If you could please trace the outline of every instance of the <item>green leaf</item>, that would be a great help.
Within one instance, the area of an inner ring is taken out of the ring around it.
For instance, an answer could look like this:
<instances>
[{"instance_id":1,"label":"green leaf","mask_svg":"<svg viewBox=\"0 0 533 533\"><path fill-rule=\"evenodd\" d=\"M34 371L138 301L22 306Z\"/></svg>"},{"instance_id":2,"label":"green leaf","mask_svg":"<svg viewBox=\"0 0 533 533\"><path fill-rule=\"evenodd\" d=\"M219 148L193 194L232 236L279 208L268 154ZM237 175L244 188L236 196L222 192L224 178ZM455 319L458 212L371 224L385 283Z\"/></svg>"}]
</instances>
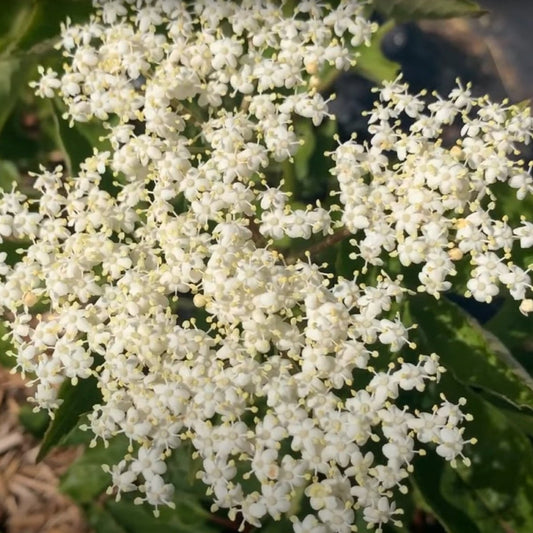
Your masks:
<instances>
[{"instance_id":1,"label":"green leaf","mask_svg":"<svg viewBox=\"0 0 533 533\"><path fill-rule=\"evenodd\" d=\"M31 11L28 15L25 26L17 41L16 50L29 50L43 42L50 39L56 40L60 33L60 24L69 17L73 24L80 23L88 19L92 11L91 1L87 0L33 0L29 2L25 0L25 4L31 3Z\"/></svg>"},{"instance_id":2,"label":"green leaf","mask_svg":"<svg viewBox=\"0 0 533 533\"><path fill-rule=\"evenodd\" d=\"M455 506L442 497L441 487L444 473L446 468L449 468L445 461L434 453L431 453L415 461L414 472L411 479L412 484L417 488L423 501L427 507L437 518L448 533L478 533L480 531L473 520L462 510L461 506Z\"/></svg>"},{"instance_id":3,"label":"green leaf","mask_svg":"<svg viewBox=\"0 0 533 533\"><path fill-rule=\"evenodd\" d=\"M385 81L390 81L396 78L399 71L400 65L386 58L382 52L381 44L384 37L392 28L395 24L392 20L380 27L377 32L373 34L370 46L361 46L357 51L357 62L354 71L366 78L377 83Z\"/></svg>"},{"instance_id":4,"label":"green leaf","mask_svg":"<svg viewBox=\"0 0 533 533\"><path fill-rule=\"evenodd\" d=\"M99 442L95 447L86 449L85 453L73 463L62 477L60 483L60 490L78 503L89 503L101 494L111 483L110 475L102 469L102 464L114 464L119 462L127 452L129 441L124 437L120 436L112 439L107 447L103 443Z\"/></svg>"},{"instance_id":5,"label":"green leaf","mask_svg":"<svg viewBox=\"0 0 533 533\"><path fill-rule=\"evenodd\" d=\"M114 519L110 513L103 507L99 504L92 504L86 509L86 513L89 524L95 533L127 533Z\"/></svg>"},{"instance_id":6,"label":"green leaf","mask_svg":"<svg viewBox=\"0 0 533 533\"><path fill-rule=\"evenodd\" d=\"M25 429L37 438L42 438L50 421L50 417L46 411L40 411L34 412L32 407L26 403L20 409L18 415L19 421Z\"/></svg>"},{"instance_id":7,"label":"green leaf","mask_svg":"<svg viewBox=\"0 0 533 533\"><path fill-rule=\"evenodd\" d=\"M468 467L461 463L454 469L431 450L428 455L415 460L415 468L412 482L426 506L449 532L477 531L481 533L530 532L531 526L533 495L533 450L529 439L509 420L507 416L483 398L458 382L447 373L438 385L438 391L443 391L448 399L454 401L461 396L467 400L464 410L473 415L473 420L465 422L465 438L477 437L477 444L465 446L463 453L472 460Z\"/></svg>"},{"instance_id":8,"label":"green leaf","mask_svg":"<svg viewBox=\"0 0 533 533\"><path fill-rule=\"evenodd\" d=\"M477 393L479 397L488 402L500 412L515 429L530 437L533 437L533 413L517 408L506 401L480 390Z\"/></svg>"},{"instance_id":9,"label":"green leaf","mask_svg":"<svg viewBox=\"0 0 533 533\"><path fill-rule=\"evenodd\" d=\"M12 111L23 89L27 85L30 75L34 70L36 66L36 56L32 55L26 55L18 57L14 57L0 58L0 132L3 128L5 123Z\"/></svg>"},{"instance_id":10,"label":"green leaf","mask_svg":"<svg viewBox=\"0 0 533 533\"><path fill-rule=\"evenodd\" d=\"M498 337L513 354L518 361L528 370L529 374L533 374L533 315L525 316L519 311L518 302L509 296L508 296L500 310L489 322L484 325L486 329Z\"/></svg>"},{"instance_id":11,"label":"green leaf","mask_svg":"<svg viewBox=\"0 0 533 533\"><path fill-rule=\"evenodd\" d=\"M0 160L0 190L11 190L12 184L19 181L20 176L17 168L13 162L6 160Z\"/></svg>"},{"instance_id":12,"label":"green leaf","mask_svg":"<svg viewBox=\"0 0 533 533\"><path fill-rule=\"evenodd\" d=\"M153 513L153 507L146 505L133 505L129 498L118 501L106 501L106 507L115 520L119 524L129 533L214 533L218 530L206 522L209 513L199 511L188 502L182 502L177 505L175 510L165 507L160 508L160 516L156 518Z\"/></svg>"},{"instance_id":13,"label":"green leaf","mask_svg":"<svg viewBox=\"0 0 533 533\"><path fill-rule=\"evenodd\" d=\"M37 462L41 461L48 453L51 449L59 443L63 437L69 433L78 423L79 417L83 414L88 412L97 402L101 400L101 393L97 386L97 382L96 378L92 376L86 379L79 380L77 384L73 385L70 380L65 381L61 387L59 394L59 398L63 400L59 408L55 411L55 415L46 432L37 457Z\"/></svg>"},{"instance_id":14,"label":"green leaf","mask_svg":"<svg viewBox=\"0 0 533 533\"><path fill-rule=\"evenodd\" d=\"M533 416L530 414L522 412L518 410L505 407L501 407L500 411L508 420L512 425L531 438L533 438Z\"/></svg>"},{"instance_id":15,"label":"green leaf","mask_svg":"<svg viewBox=\"0 0 533 533\"><path fill-rule=\"evenodd\" d=\"M458 381L466 385L480 388L488 393L503 399L517 407L533 411L533 381L524 369L495 337L490 335L472 318L456 305L443 298L438 300L426 295L418 295L410 298L409 309L413 320L419 324L418 339L422 344L424 350L435 351L441 358L442 365L456 377Z\"/></svg>"},{"instance_id":16,"label":"green leaf","mask_svg":"<svg viewBox=\"0 0 533 533\"><path fill-rule=\"evenodd\" d=\"M176 488L174 498L175 510L164 506L159 509L160 515L156 518L153 513L154 508L148 504L136 505L133 502L135 495L124 494L119 502L106 500L103 507L92 504L110 484L110 476L102 469L101 464L117 464L128 451L129 440L122 435L111 440L107 448L102 442L93 448L88 448L82 456L74 462L61 479L60 490L80 504L89 504L88 511L89 520L97 532L108 533L107 526L110 531L126 531L130 533L159 533L215 533L208 523L212 515L200 504L201 498L188 479L191 460L186 449L179 453L174 452L173 458L168 461L169 471L169 480ZM183 459L183 465L178 465L178 459ZM196 489L201 483L195 480ZM202 485L204 493L206 487Z\"/></svg>"},{"instance_id":17,"label":"green leaf","mask_svg":"<svg viewBox=\"0 0 533 533\"><path fill-rule=\"evenodd\" d=\"M68 15L75 21L81 21L87 18L91 10L91 6L89 0L20 0L2 7L2 17L0 17L0 100L2 104L0 108L0 130L2 129L14 106L33 74L38 61L43 60L45 56L56 54L53 48L55 37L59 35L59 24Z\"/></svg>"},{"instance_id":18,"label":"green leaf","mask_svg":"<svg viewBox=\"0 0 533 533\"><path fill-rule=\"evenodd\" d=\"M60 32L60 24L69 17L73 23L79 23L88 19L92 9L91 2L87 0L18 0L2 6L2 15L0 19L0 56L6 57L25 52L40 52L53 49L53 44L58 40Z\"/></svg>"},{"instance_id":19,"label":"green leaf","mask_svg":"<svg viewBox=\"0 0 533 533\"><path fill-rule=\"evenodd\" d=\"M0 18L0 55L6 56L12 50L17 47L18 43L27 32L33 21L37 7L35 0L18 0L18 2L12 2L2 6L2 15Z\"/></svg>"},{"instance_id":20,"label":"green leaf","mask_svg":"<svg viewBox=\"0 0 533 533\"><path fill-rule=\"evenodd\" d=\"M89 426L90 423L87 414L80 416L78 425L71 430L61 441L61 446L77 446L82 445L88 447L93 439L94 435L91 431L83 430L82 431L81 426Z\"/></svg>"},{"instance_id":21,"label":"green leaf","mask_svg":"<svg viewBox=\"0 0 533 533\"><path fill-rule=\"evenodd\" d=\"M106 508L117 523L121 525L129 533L143 533L147 532L154 533L181 533L184 531L177 526L169 524L167 521L156 518L150 510L144 506L135 506L131 501L125 500L119 501L110 501L106 502Z\"/></svg>"},{"instance_id":22,"label":"green leaf","mask_svg":"<svg viewBox=\"0 0 533 533\"><path fill-rule=\"evenodd\" d=\"M175 494L180 497L184 495L193 495L197 498L207 500L206 493L207 487L200 481L196 478L196 474L201 468L202 463L200 459L192 459L193 450L191 443L183 443L180 447L174 450L167 462L169 483L170 481L175 488Z\"/></svg>"},{"instance_id":23,"label":"green leaf","mask_svg":"<svg viewBox=\"0 0 533 533\"><path fill-rule=\"evenodd\" d=\"M453 379L450 375L445 375L439 386L450 400L462 396L466 398L466 405L464 410L473 415L473 420L465 423L466 429L466 438L477 437L477 443L466 447L463 453L471 459L471 466L459 464L456 470L446 467L441 487L442 495L450 502L461 507L476 523L481 531L488 533L499 531L533 532L533 449L531 441L509 417L507 411L502 411L484 399L484 396L473 392Z\"/></svg>"},{"instance_id":24,"label":"green leaf","mask_svg":"<svg viewBox=\"0 0 533 533\"><path fill-rule=\"evenodd\" d=\"M374 0L374 5L377 10L388 18L392 18L399 22L422 19L439 19L466 16L479 16L487 12L482 9L477 2L470 0Z\"/></svg>"}]
</instances>

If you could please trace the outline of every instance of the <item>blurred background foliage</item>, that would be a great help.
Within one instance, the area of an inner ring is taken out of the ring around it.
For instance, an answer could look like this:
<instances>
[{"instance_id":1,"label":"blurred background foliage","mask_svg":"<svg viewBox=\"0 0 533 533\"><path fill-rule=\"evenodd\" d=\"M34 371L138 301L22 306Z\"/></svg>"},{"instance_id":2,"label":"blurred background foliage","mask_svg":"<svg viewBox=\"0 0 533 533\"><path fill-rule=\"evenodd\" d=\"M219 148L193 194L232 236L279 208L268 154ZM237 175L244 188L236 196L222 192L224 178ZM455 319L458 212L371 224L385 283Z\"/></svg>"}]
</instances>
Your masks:
<instances>
[{"instance_id":1,"label":"blurred background foliage","mask_svg":"<svg viewBox=\"0 0 533 533\"><path fill-rule=\"evenodd\" d=\"M528 533L533 531L533 344L532 321L519 313L516 302L505 296L489 307L476 304L454 292L440 300L419 294L409 297L394 313L399 312L406 324L419 323L413 337L422 353L439 352L448 371L438 386L429 388L419 407L431 406L443 392L452 402L463 395L475 420L467 425L466 437L476 437L479 443L466 449L473 466L453 469L434 453L417 459L409 493L398 498L406 511L404 527L386 526L387 531L405 532L494 533ZM61 164L73 175L83 160L101 140L102 128L97 124L75 124L72 128L62 119L60 101L39 100L27 85L37 77L37 66L60 68L64 59L54 47L61 22L68 17L75 23L88 19L92 8L89 0L20 0L3 5L0 25L0 187L9 190L15 181L24 192L33 197L29 172ZM135 506L127 495L117 502L104 492L110 481L100 464L117 462L127 452L128 442L116 437L107 448L101 444L89 448L90 435L79 430L80 421L100 397L95 380L85 380L77 385L65 384L60 392L65 401L52 422L45 414L22 408L19 419L28 431L42 440L40 459L56 446L85 445L86 449L63 476L60 489L84 509L89 524L96 533L193 533L235 531L239 525L228 520L223 513L211 514L203 485L194 477L198 467L187 447L175 452L170 461L170 478L176 487L176 510L162 509L160 518L155 518L149 506ZM370 101L372 84L396 77L399 66L393 53L384 56L385 43L397 24L430 18L481 15L484 11L472 0L374 0L374 17L383 24L370 47L359 50L359 62L354 72L339 79L332 73L324 78L324 93L340 90L346 92L334 109L338 119L316 128L304 120L297 124L298 133L306 141L286 171L294 179L295 202L302 203L327 196L328 188L323 152L332 148L332 134L343 127L350 112L363 136L365 126L359 110ZM346 242L341 242L321 256L339 276L358 267L348 257ZM518 202L511 192L502 191L500 199L508 216L533 215L532 201ZM18 261L24 242L5 241L1 246L11 264ZM289 521L267 523L261 531L274 532L291 530ZM8 340L0 340L0 364L11 366ZM287 249L297 249L298 242L279 243ZM533 261L533 255L522 254L523 265ZM404 359L414 358L414 353L405 353ZM393 273L397 265L391 262L388 266ZM405 403L415 401L406 393ZM362 521L357 521L361 531L366 529ZM0 326L0 339L5 332L5 326ZM382 354L384 366L390 355ZM406 271L406 279L416 274ZM373 273L366 274L370 283Z\"/></svg>"}]
</instances>

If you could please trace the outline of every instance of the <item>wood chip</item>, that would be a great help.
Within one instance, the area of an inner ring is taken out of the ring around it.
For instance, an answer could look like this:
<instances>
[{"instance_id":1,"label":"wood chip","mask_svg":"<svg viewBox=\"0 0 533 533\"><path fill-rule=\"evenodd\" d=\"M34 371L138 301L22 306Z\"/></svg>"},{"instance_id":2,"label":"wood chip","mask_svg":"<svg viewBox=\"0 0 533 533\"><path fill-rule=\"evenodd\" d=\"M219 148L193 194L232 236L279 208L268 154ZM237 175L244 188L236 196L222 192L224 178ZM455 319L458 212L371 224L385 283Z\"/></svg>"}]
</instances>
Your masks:
<instances>
[{"instance_id":1,"label":"wood chip","mask_svg":"<svg viewBox=\"0 0 533 533\"><path fill-rule=\"evenodd\" d=\"M44 495L45 494L56 494L57 489L54 485L34 479L25 476L20 474L18 474L13 477L12 483L22 485Z\"/></svg>"},{"instance_id":2,"label":"wood chip","mask_svg":"<svg viewBox=\"0 0 533 533\"><path fill-rule=\"evenodd\" d=\"M13 447L17 446L23 442L23 438L22 434L18 433L13 433L15 434L7 435L0 439L0 455L4 453Z\"/></svg>"},{"instance_id":3,"label":"wood chip","mask_svg":"<svg viewBox=\"0 0 533 533\"><path fill-rule=\"evenodd\" d=\"M18 413L27 396L31 391L20 377L0 367L0 533L87 533L89 529L79 508L64 495L58 492L59 478L68 468L69 464L81 454L80 448L54 450L42 463L36 464L35 460L39 450L39 443L19 425Z\"/></svg>"}]
</instances>

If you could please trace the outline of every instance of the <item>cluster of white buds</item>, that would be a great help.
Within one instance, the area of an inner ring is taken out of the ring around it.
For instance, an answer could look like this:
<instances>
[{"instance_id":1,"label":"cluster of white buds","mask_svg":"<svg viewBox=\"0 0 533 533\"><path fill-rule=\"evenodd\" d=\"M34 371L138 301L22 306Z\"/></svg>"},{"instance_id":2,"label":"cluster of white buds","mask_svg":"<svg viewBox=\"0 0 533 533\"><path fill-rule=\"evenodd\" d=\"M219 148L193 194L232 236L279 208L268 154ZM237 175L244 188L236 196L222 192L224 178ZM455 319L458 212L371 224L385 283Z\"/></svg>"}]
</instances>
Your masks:
<instances>
[{"instance_id":1,"label":"cluster of white buds","mask_svg":"<svg viewBox=\"0 0 533 533\"><path fill-rule=\"evenodd\" d=\"M402 514L393 502L395 490L405 491L414 455L423 453L428 442L451 464L463 457L463 399L456 406L445 399L428 412L412 410L402 403L402 391L422 391L444 372L435 353L409 362L400 357L380 371L370 364L383 345L393 353L411 344L407 328L390 311L406 292L402 279L382 272L373 286L331 275L308 254L306 260L285 258L273 241L281 238L328 239L336 231L352 234L355 257L380 266L384 254L397 255L403 265L425 263L419 276L423 289L435 295L448 288L454 261L468 252L475 263L469 288L476 298L488 301L498 280L521 300L530 283L528 273L496 256L502 248L506 259L515 241L528 248L533 240L531 222L515 229L489 216L495 201L490 185L505 180L523 196L531 190L531 177L507 156L531 135L531 120L526 113L471 98L463 88L425 108L420 97L410 96L398 81L385 86L371 118L373 139L368 146L349 141L332 154L341 206L292 208L278 164L293 157L301 143L293 128L297 116L318 125L328 116L327 103L316 88L318 77L330 68L347 69L353 64L354 48L368 43L376 26L363 16L364 3L342 0L334 6L313 1L278 3L267 0L181 2L177 0L95 0L96 13L86 25L64 25L60 45L69 61L63 74L43 69L35 91L44 98L61 96L71 123L101 120L111 148L88 157L74 177L58 168L36 174L37 202L14 190L0 199L0 238L30 239L20 261L11 266L0 255L0 308L7 312L19 370L35 376L37 405L54 410L60 383L95 376L103 398L89 415L89 429L103 442L123 433L132 449L118 465L107 466L115 494L138 491L137 502L172 506L173 486L167 482L165 458L188 441L203 464L198 474L218 507L256 527L269 517L276 520L293 509L292 501L304 494L315 514L291 517L295 532L351 532L357 511L377 529ZM437 139L443 126L459 118L464 121L464 141L446 150ZM35 303L47 303L50 311L41 316L32 310ZM405 114L410 120L407 133L396 123Z\"/></svg>"}]
</instances>

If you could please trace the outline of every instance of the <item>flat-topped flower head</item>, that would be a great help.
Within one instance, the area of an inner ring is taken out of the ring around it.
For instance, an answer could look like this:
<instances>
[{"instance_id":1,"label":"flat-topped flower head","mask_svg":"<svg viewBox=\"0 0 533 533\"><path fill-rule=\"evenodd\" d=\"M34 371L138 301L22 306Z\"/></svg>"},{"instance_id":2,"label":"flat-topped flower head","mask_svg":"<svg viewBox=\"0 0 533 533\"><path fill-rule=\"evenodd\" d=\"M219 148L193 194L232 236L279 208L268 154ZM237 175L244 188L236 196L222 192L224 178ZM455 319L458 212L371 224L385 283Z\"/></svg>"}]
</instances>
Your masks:
<instances>
[{"instance_id":1,"label":"flat-topped flower head","mask_svg":"<svg viewBox=\"0 0 533 533\"><path fill-rule=\"evenodd\" d=\"M531 178L512 155L517 146L531 139L531 120L525 111L471 97L469 87L458 86L447 99L438 98L428 105L398 80L385 84L370 118L371 141L341 143L331 156L333 203L295 204L283 168L303 145L295 124L303 120L314 128L330 117L327 100L316 89L316 79L331 69L349 69L357 59L353 48L368 44L377 26L365 18L364 2L276 2L268 0L182 2L175 0L94 0L95 14L86 25L63 24L60 45L68 64L62 73L43 68L34 87L39 97L61 97L69 122L101 121L110 147L85 159L76 175L42 169L34 178L40 201L32 201L15 189L0 199L0 239L29 239L29 245L14 266L0 253L0 305L13 316L9 335L15 347L18 369L36 377L35 402L44 409L56 409L60 383L96 377L103 399L89 413L87 426L97 443L124 434L131 449L117 465L106 466L115 494L138 492L136 503L173 506L173 488L166 478L166 458L187 441L202 464L197 476L213 499L213 506L258 527L269 517L276 520L293 509L292 499L302 491L314 514L291 517L295 532L350 532L358 511L371 527L399 521L393 491L404 491L414 458L430 442L447 461L464 460L463 422L470 417L447 400L426 412L395 404L405 390L420 394L444 372L437 355L411 357L409 363L395 352L416 348L395 309L409 290L402 277L386 273L387 258L397 257L401 265L420 265L418 288L436 296L449 288L457 261L467 255L473 261L468 289L476 299L488 301L505 285L526 314L532 310L528 270L508 262L513 247L533 245L531 224L524 219L519 226L494 215L493 183L508 183L522 197L531 192ZM345 238L354 260L384 268L371 285L354 276L336 276L310 252L337 242ZM439 139L444 125L462 121L462 140L448 150ZM294 239L305 253L288 257L276 243ZM373 368L379 350L388 354L390 365ZM34 303L49 302L49 313L33 316ZM258 489L246 493L250 478ZM408 117L404 130L396 121Z\"/></svg>"}]
</instances>

